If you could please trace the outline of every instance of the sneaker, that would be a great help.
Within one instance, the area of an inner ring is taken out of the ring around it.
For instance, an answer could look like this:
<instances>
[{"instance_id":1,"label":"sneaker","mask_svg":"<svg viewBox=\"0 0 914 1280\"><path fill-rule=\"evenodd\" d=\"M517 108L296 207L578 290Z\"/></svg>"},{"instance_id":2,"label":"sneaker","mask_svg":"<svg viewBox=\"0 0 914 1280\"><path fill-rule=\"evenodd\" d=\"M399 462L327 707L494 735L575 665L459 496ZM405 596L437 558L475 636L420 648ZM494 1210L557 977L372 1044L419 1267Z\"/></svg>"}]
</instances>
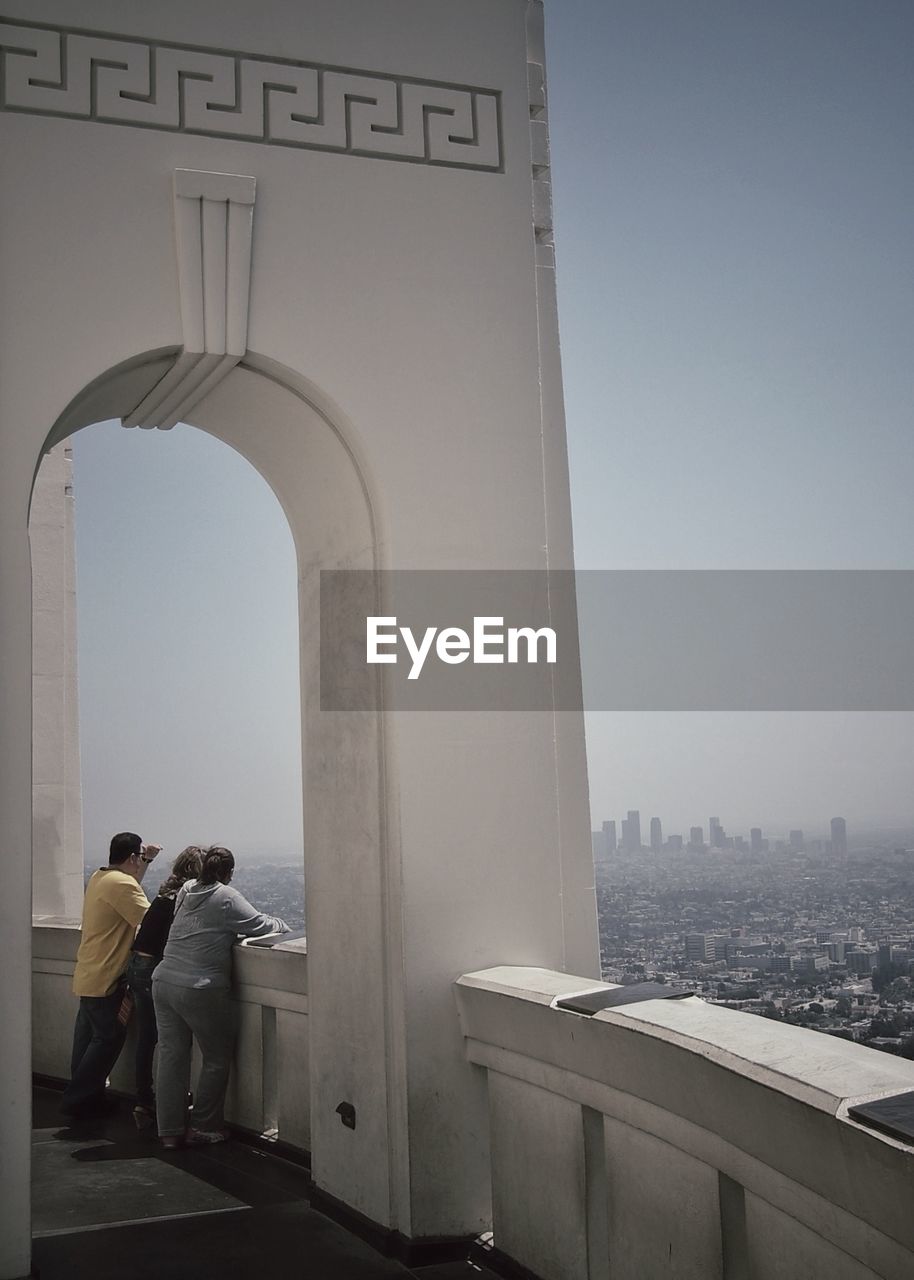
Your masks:
<instances>
[{"instance_id":1,"label":"sneaker","mask_svg":"<svg viewBox=\"0 0 914 1280\"><path fill-rule=\"evenodd\" d=\"M166 1150L176 1150L182 1148L185 1144L185 1135L167 1135L160 1138L161 1146Z\"/></svg>"},{"instance_id":2,"label":"sneaker","mask_svg":"<svg viewBox=\"0 0 914 1280\"><path fill-rule=\"evenodd\" d=\"M209 1131L192 1128L187 1132L187 1141L188 1145L202 1145L219 1143L227 1141L229 1136L227 1132L223 1131Z\"/></svg>"}]
</instances>

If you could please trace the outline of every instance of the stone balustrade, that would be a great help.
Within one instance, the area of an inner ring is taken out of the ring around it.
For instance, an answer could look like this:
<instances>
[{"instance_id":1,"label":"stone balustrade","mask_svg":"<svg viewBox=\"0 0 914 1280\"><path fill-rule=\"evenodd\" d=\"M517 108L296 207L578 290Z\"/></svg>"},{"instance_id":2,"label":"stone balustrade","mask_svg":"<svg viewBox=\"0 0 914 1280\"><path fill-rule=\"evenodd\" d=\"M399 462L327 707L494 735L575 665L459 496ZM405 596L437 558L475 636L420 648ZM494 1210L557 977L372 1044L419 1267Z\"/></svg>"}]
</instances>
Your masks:
<instances>
[{"instance_id":1,"label":"stone balustrade","mask_svg":"<svg viewBox=\"0 0 914 1280\"><path fill-rule=\"evenodd\" d=\"M228 1121L256 1134L267 1134L304 1153L310 1149L307 959L304 939L267 947L237 946L234 952L234 989L239 1008L239 1032L226 1112ZM32 926L33 1071L39 1075L62 1080L68 1079L72 1034L78 1003L70 988L80 931L73 923L43 919ZM133 1055L134 1027L111 1078L112 1087L128 1095L134 1092Z\"/></svg>"},{"instance_id":2,"label":"stone balustrade","mask_svg":"<svg viewBox=\"0 0 914 1280\"><path fill-rule=\"evenodd\" d=\"M684 1280L800 1280L827 1274L831 1280L907 1280L914 1272L914 1147L852 1120L849 1106L914 1089L914 1064L827 1036L707 1004L697 999L654 1000L584 1015L556 1008L557 999L608 985L543 969L499 968L462 976L455 989L468 1060L487 1074L494 1239L497 1250L543 1280L639 1280L661 1276ZM237 947L234 956L240 1034L226 1113L231 1122L305 1152L310 1147L307 964L304 941L264 948ZM80 932L72 924L43 920L33 928L33 1067L39 1075L66 1079L76 1004L69 987ZM111 1079L115 1089L132 1093L132 1036Z\"/></svg>"},{"instance_id":3,"label":"stone balustrade","mask_svg":"<svg viewBox=\"0 0 914 1280\"><path fill-rule=\"evenodd\" d=\"M556 999L608 985L541 969L497 968L460 977L455 990L468 1057L487 1073L495 1247L542 1280L645 1280L661 1276L687 1280L801 1280L827 1276L832 1280L907 1280L914 1272L914 1147L855 1122L847 1113L850 1105L914 1090L914 1064L845 1041L708 1004L696 998L653 1000L586 1015L557 1009Z\"/></svg>"}]
</instances>

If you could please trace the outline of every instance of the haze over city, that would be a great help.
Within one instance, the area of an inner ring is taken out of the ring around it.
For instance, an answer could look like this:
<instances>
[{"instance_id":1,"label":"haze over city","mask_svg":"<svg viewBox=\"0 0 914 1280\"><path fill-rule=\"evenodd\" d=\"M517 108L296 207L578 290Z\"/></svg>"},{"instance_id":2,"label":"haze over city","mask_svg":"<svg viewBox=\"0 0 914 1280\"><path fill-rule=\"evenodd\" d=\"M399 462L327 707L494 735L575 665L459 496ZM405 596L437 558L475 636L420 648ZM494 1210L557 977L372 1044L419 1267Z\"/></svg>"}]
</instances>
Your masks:
<instances>
[{"instance_id":1,"label":"haze over city","mask_svg":"<svg viewBox=\"0 0 914 1280\"><path fill-rule=\"evenodd\" d=\"M912 328L909 132L914 96L907 65L914 18L909 5L831 2L605 4L602 0L567 0L547 6L550 107L559 300L578 568L908 568L914 561L911 334ZM294 550L283 515L263 481L238 455L189 427L147 434L107 424L74 438L79 570L79 653L86 851L90 859L114 827L134 827L176 849L191 840L219 840L268 855L302 848ZM831 816L843 812L851 825L903 826L914 819L908 765L914 751L914 716L907 713L623 713L587 715L592 822L635 806L680 831L716 812L729 829L797 827L824 834Z\"/></svg>"}]
</instances>

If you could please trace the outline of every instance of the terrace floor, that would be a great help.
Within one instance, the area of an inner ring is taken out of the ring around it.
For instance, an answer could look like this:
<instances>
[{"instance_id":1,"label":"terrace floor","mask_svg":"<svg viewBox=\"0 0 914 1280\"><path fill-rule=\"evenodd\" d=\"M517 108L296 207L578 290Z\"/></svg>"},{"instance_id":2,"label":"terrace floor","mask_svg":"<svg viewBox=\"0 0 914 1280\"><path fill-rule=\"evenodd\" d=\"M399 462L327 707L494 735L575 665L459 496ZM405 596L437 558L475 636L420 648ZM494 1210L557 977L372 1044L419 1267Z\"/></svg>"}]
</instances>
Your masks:
<instances>
[{"instance_id":1,"label":"terrace floor","mask_svg":"<svg viewBox=\"0 0 914 1280\"><path fill-rule=\"evenodd\" d=\"M238 1141L166 1153L150 1133L137 1132L126 1101L121 1112L103 1120L71 1125L59 1114L59 1093L36 1087L33 1108L33 1266L41 1280L123 1280L201 1280L284 1275L317 1280L496 1280L480 1263L465 1260L408 1268L384 1255L310 1204L310 1179L306 1169Z\"/></svg>"}]
</instances>

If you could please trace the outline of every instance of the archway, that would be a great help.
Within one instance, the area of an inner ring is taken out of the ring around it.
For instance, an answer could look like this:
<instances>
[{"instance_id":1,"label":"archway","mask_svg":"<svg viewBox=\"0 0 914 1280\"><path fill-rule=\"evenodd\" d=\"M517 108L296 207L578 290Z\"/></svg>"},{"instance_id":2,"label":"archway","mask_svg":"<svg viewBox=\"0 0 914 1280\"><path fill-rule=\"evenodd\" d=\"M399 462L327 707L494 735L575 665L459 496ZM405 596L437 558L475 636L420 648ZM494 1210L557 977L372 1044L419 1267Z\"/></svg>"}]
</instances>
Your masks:
<instances>
[{"instance_id":1,"label":"archway","mask_svg":"<svg viewBox=\"0 0 914 1280\"><path fill-rule=\"evenodd\" d=\"M303 782L308 923L309 1035L312 1065L312 1142L315 1174L328 1194L339 1196L376 1221L391 1222L393 1209L389 1175L390 1125L398 1110L389 1072L391 1022L395 1015L391 975L393 930L388 926L389 876L385 741L377 713L327 713L320 710L319 580L321 568L376 569L380 552L368 484L351 444L314 391L284 370L256 368L254 358L235 368L187 421L240 453L266 481L283 507L295 544L298 566ZM98 377L61 417L48 436L48 446L99 419L125 414L138 385L160 370L154 357L129 362ZM360 1098L365 1121L341 1146L335 1105L350 1097ZM353 1194L353 1167L361 1171ZM360 1151L353 1166L353 1145Z\"/></svg>"},{"instance_id":2,"label":"archway","mask_svg":"<svg viewBox=\"0 0 914 1280\"><path fill-rule=\"evenodd\" d=\"M44 457L36 481L29 522L33 569L33 915L42 922L81 919L85 861L91 870L104 860L111 830L140 830L164 845L165 852L143 884L153 895L166 864L187 843L228 845L239 857L236 886L265 908L303 930L301 737L296 556L287 520L270 487L246 459L208 433L182 424L167 432L124 430L116 420L86 428Z\"/></svg>"}]
</instances>

